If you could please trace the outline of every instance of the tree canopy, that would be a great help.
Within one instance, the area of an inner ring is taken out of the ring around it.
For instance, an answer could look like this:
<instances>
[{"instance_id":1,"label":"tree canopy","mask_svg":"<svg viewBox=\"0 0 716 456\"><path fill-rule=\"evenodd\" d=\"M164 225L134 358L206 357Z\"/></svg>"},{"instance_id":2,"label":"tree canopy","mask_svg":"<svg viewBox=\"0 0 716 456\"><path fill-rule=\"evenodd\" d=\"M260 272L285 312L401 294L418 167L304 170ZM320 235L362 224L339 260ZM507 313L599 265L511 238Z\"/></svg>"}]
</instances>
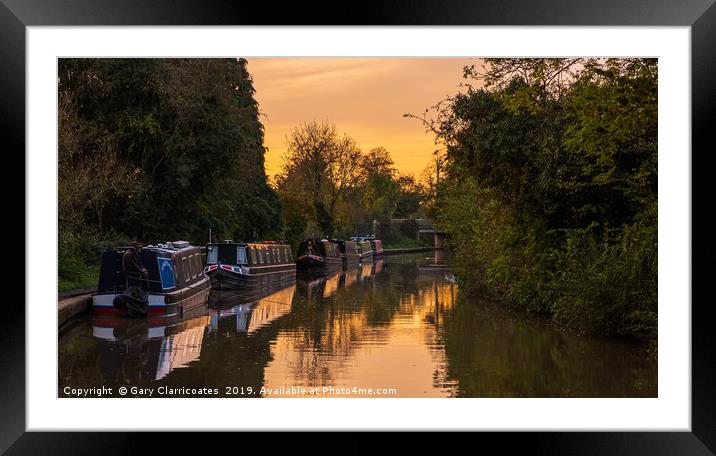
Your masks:
<instances>
[{"instance_id":1,"label":"tree canopy","mask_svg":"<svg viewBox=\"0 0 716 456\"><path fill-rule=\"evenodd\" d=\"M388 223L392 217L414 217L421 211L422 187L412 176L400 174L395 168L389 152L385 147L376 147L365 153L359 149L356 141L347 134L339 134L335 126L328 122L311 121L295 127L287 138L287 151L281 173L277 178L277 186L284 208L283 220L285 237L295 242L301 237L310 236L345 237L373 233L373 219Z\"/></svg>"},{"instance_id":2,"label":"tree canopy","mask_svg":"<svg viewBox=\"0 0 716 456\"><path fill-rule=\"evenodd\" d=\"M277 195L268 185L264 169L263 129L251 79L243 59L60 59L58 65L59 119L59 214L62 258L79 255L83 249L86 257L97 257L98 244L134 238L147 242L161 242L179 238L199 242L206 240L209 227L221 238L252 240L280 232L280 205Z\"/></svg>"}]
</instances>

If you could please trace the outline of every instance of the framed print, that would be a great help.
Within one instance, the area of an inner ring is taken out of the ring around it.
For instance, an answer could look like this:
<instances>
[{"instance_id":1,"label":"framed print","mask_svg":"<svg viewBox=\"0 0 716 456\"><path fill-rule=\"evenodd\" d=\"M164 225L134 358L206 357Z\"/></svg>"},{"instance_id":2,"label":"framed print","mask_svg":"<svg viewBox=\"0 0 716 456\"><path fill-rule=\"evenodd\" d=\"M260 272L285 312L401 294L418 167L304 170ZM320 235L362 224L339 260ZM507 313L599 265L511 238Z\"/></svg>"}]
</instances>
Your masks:
<instances>
[{"instance_id":1,"label":"framed print","mask_svg":"<svg viewBox=\"0 0 716 456\"><path fill-rule=\"evenodd\" d=\"M25 308L9 306L2 335L3 415L0 449L9 453L72 452L79 444L94 451L165 450L182 443L149 443L145 431L482 431L481 437L508 447L567 454L601 453L714 454L714 338L707 301L692 299L692 233L693 161L706 138L713 97L716 10L711 1L630 3L542 2L382 4L344 16L314 16L312 9L209 3L3 2L0 8L5 144L13 156L26 158ZM344 436L352 448L364 448L360 436Z\"/></svg>"}]
</instances>

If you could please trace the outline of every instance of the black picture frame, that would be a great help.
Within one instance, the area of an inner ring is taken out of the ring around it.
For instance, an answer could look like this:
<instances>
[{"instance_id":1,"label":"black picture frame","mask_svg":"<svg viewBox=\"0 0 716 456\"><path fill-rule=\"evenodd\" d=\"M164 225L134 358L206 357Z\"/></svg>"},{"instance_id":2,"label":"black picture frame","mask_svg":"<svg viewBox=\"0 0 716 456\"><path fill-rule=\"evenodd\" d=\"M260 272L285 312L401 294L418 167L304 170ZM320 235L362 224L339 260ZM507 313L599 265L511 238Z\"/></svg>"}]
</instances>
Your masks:
<instances>
[{"instance_id":1,"label":"black picture frame","mask_svg":"<svg viewBox=\"0 0 716 456\"><path fill-rule=\"evenodd\" d=\"M704 168L702 162L714 148L707 146L716 96L716 7L713 0L600 0L570 0L434 1L422 0L379 2L353 7L325 1L286 3L219 1L126 0L122 2L107 0L0 0L0 120L5 156L25 157L25 88L26 26L182 25L193 26L222 25L440 25L651 26L691 26L692 102L692 169ZM480 446L497 443L502 450L529 449L530 453L569 454L714 454L716 449L716 337L712 325L710 299L692 303L692 432L585 432L517 433L507 436L502 433L484 433L479 436ZM168 437L158 442L141 433L51 433L25 432L25 311L18 301L4 307L0 335L0 451L10 454L97 454L180 450L192 437ZM361 436L344 436L345 448L354 452L364 452L370 449ZM436 439L413 439L422 449L430 449ZM270 439L280 446L295 443L297 439ZM692 267L693 277L708 273L709 268L699 271ZM699 189L692 182L692 195L700 194ZM225 434L217 438L225 441L232 438ZM696 253L695 257L708 255L706 251ZM692 215L692 228L697 219Z\"/></svg>"}]
</instances>

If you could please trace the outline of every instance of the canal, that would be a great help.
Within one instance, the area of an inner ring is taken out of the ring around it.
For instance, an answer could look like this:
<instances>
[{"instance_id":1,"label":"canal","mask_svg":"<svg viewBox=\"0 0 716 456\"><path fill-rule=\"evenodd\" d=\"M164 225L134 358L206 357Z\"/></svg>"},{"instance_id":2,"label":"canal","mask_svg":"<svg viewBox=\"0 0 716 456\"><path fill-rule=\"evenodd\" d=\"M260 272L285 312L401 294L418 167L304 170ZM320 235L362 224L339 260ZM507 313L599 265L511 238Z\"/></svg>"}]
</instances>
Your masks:
<instances>
[{"instance_id":1,"label":"canal","mask_svg":"<svg viewBox=\"0 0 716 456\"><path fill-rule=\"evenodd\" d=\"M312 391L323 397L369 397L380 396L397 397L657 397L657 367L641 347L616 341L576 336L559 331L543 320L501 308L460 293L447 270L428 266L435 261L425 253L391 256L327 276L299 276L295 283L249 302L238 294L213 295L211 303L175 319L108 320L82 315L59 338L59 397L67 396L66 388L111 387L114 396L119 387L163 388L163 397L204 397L209 394L191 389L215 388L218 397L262 397L311 396Z\"/></svg>"}]
</instances>

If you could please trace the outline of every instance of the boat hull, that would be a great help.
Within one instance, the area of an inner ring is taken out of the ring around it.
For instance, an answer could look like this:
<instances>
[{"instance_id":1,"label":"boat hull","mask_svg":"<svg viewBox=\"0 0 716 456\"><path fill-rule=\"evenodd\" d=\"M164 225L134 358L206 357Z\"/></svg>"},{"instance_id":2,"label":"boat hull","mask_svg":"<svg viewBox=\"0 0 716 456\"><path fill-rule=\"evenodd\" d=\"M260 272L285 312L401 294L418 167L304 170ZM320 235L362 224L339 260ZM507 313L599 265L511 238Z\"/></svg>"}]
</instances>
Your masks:
<instances>
[{"instance_id":1,"label":"boat hull","mask_svg":"<svg viewBox=\"0 0 716 456\"><path fill-rule=\"evenodd\" d=\"M297 258L297 268L300 270L328 270L341 267L343 264L343 259L339 257L327 257L311 255L306 255Z\"/></svg>"},{"instance_id":2,"label":"boat hull","mask_svg":"<svg viewBox=\"0 0 716 456\"><path fill-rule=\"evenodd\" d=\"M241 271L236 271L224 269L219 265L216 269L206 272L211 280L212 288L216 290L250 290L268 288L291 282L290 281L295 280L296 265L291 264L268 268L262 272L253 272L252 270L257 268L245 268ZM228 266L232 268L238 268L235 266Z\"/></svg>"},{"instance_id":3,"label":"boat hull","mask_svg":"<svg viewBox=\"0 0 716 456\"><path fill-rule=\"evenodd\" d=\"M149 306L148 307L148 315L155 316L171 316L184 313L184 312L201 306L207 303L210 289L210 283L208 277L206 279L189 288L189 287L170 293L158 293L150 292L148 295ZM109 315L123 317L127 317L127 309L122 307L114 307L114 298L122 293L116 292L103 292L92 295L92 312L97 315Z\"/></svg>"},{"instance_id":4,"label":"boat hull","mask_svg":"<svg viewBox=\"0 0 716 456\"><path fill-rule=\"evenodd\" d=\"M373 261L374 256L373 251L368 252L362 253L360 255L360 261L363 262Z\"/></svg>"},{"instance_id":5,"label":"boat hull","mask_svg":"<svg viewBox=\"0 0 716 456\"><path fill-rule=\"evenodd\" d=\"M358 264L360 261L360 255L356 253L348 253L346 254L341 254L344 266L345 265L346 266Z\"/></svg>"}]
</instances>

